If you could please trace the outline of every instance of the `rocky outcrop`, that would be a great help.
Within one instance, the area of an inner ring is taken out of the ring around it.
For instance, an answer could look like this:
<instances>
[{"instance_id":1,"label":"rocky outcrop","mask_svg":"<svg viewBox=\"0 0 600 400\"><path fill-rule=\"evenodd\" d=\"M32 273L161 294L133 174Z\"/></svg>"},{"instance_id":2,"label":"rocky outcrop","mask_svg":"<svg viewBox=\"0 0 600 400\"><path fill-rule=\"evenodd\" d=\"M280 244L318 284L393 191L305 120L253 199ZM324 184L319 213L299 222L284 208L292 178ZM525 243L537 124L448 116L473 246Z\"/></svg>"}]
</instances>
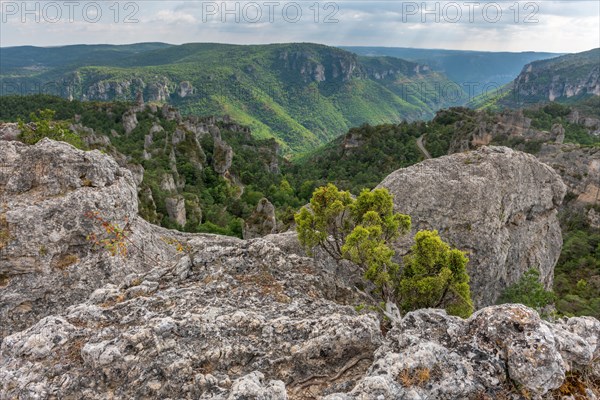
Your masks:
<instances>
[{"instance_id":1,"label":"rocky outcrop","mask_svg":"<svg viewBox=\"0 0 600 400\"><path fill-rule=\"evenodd\" d=\"M178 92L176 93L180 96L178 97L184 98L188 96L193 95L195 91L195 89L192 84L188 81L184 81L179 84Z\"/></svg>"},{"instance_id":2,"label":"rocky outcrop","mask_svg":"<svg viewBox=\"0 0 600 400\"><path fill-rule=\"evenodd\" d=\"M600 136L600 119L584 116L580 115L579 111L573 110L567 117L569 122L582 125L588 129L591 134L596 136Z\"/></svg>"},{"instance_id":3,"label":"rocky outcrop","mask_svg":"<svg viewBox=\"0 0 600 400\"><path fill-rule=\"evenodd\" d=\"M162 178L160 186L161 190L171 193L175 192L177 189L175 182L175 181L172 174L165 173Z\"/></svg>"},{"instance_id":4,"label":"rocky outcrop","mask_svg":"<svg viewBox=\"0 0 600 400\"><path fill-rule=\"evenodd\" d=\"M17 137L20 133L20 131L17 123L0 123L0 140L10 141L12 140L16 140Z\"/></svg>"},{"instance_id":5,"label":"rocky outcrop","mask_svg":"<svg viewBox=\"0 0 600 400\"><path fill-rule=\"evenodd\" d=\"M552 325L542 320L535 312L521 305L504 305L480 310L467 320L448 316L443 311L431 310L420 310L409 314L387 334L384 345L376 351L374 360L365 377L348 393L340 393L327 396L326 400L373 399L459 399L538 398L554 389L558 389L563 384L567 372L593 365L600 354L600 344L597 336L600 332L600 322L590 317L566 319ZM517 397L510 397L509 386L520 387L521 395ZM579 394L591 398L596 398L592 390L588 388Z\"/></svg>"},{"instance_id":6,"label":"rocky outcrop","mask_svg":"<svg viewBox=\"0 0 600 400\"><path fill-rule=\"evenodd\" d=\"M166 208L169 218L177 223L180 227L184 227L187 222L186 214L185 201L180 195L176 197L169 197L165 199L165 203Z\"/></svg>"},{"instance_id":7,"label":"rocky outcrop","mask_svg":"<svg viewBox=\"0 0 600 400\"><path fill-rule=\"evenodd\" d=\"M275 208L271 202L267 199L263 197L259 202L256 208L250 217L245 220L243 234L244 239L251 239L264 236L275 233L277 227L277 223L275 213Z\"/></svg>"},{"instance_id":8,"label":"rocky outcrop","mask_svg":"<svg viewBox=\"0 0 600 400\"><path fill-rule=\"evenodd\" d=\"M544 144L537 156L539 160L551 166L561 177L563 181L567 186L570 193L575 196L577 201L582 205L600 205L600 148L594 147L586 147L570 144Z\"/></svg>"},{"instance_id":9,"label":"rocky outcrop","mask_svg":"<svg viewBox=\"0 0 600 400\"><path fill-rule=\"evenodd\" d=\"M600 49L595 49L581 53L570 54L547 60L536 61L525 66L520 74L513 82L513 95L506 97L517 104L523 104L544 101L561 101L576 96L600 96L600 66L597 61L600 56Z\"/></svg>"},{"instance_id":10,"label":"rocky outcrop","mask_svg":"<svg viewBox=\"0 0 600 400\"><path fill-rule=\"evenodd\" d=\"M318 391L332 383L338 381L340 387L351 387L366 369L374 352L383 340L375 314L357 315L353 308L332 302L335 291L332 277L324 277L314 270L310 259L287 255L263 240L243 242L233 238L213 237L188 242L195 249L192 258L183 258L172 271L157 269L143 275L131 275L119 285L108 285L95 291L86 302L72 307L62 316L48 316L27 330L5 338L2 347L0 379L4 383L2 397L35 393L55 393L65 397L103 398L114 386L118 397L227 398L235 393L248 394L266 387L286 388L292 398L300 398L309 388ZM62 360L61 375L54 378L51 371Z\"/></svg>"},{"instance_id":11,"label":"rocky outcrop","mask_svg":"<svg viewBox=\"0 0 600 400\"><path fill-rule=\"evenodd\" d=\"M44 139L32 147L18 142L0 141L0 220L6 225L2 228L3 245L0 250L0 276L6 285L0 292L0 337L32 324L43 316L62 311L87 297L91 291L108 282L117 282L129 273L146 269L157 260L169 260L177 251L161 239L168 231L152 226L137 216L138 212L136 183L130 171L121 167L111 158L96 151L84 152L64 143ZM90 234L96 234L100 240L106 232L99 221L91 217L90 212L97 212L102 219L128 231L130 240L137 248L130 246L126 260L119 257L102 257L102 252L91 244ZM142 254L141 249L150 249L147 255ZM180 237L185 235L174 232L171 236Z\"/></svg>"},{"instance_id":12,"label":"rocky outcrop","mask_svg":"<svg viewBox=\"0 0 600 400\"><path fill-rule=\"evenodd\" d=\"M524 115L523 110L506 110L500 113L490 114L483 111L475 111L463 108L453 108L439 111L435 118L439 120L459 120L453 124L454 130L449 146L448 154L467 151L495 143L512 143L513 147L518 141L524 144L531 142L535 143L557 141L564 141L564 128L560 125L554 126L550 132L531 127L532 120Z\"/></svg>"},{"instance_id":13,"label":"rocky outcrop","mask_svg":"<svg viewBox=\"0 0 600 400\"><path fill-rule=\"evenodd\" d=\"M413 232L424 229L437 229L444 240L469 254L469 270L474 301L479 308L493 303L506 287L516 282L524 272L533 267L539 268L542 281L547 288L551 287L554 267L560 254L562 239L560 228L556 215L566 190L559 176L548 166L540 162L533 156L503 147L485 147L478 151L456 154L426 161L411 167L398 170L387 177L379 186L387 188L394 196L395 210L412 216ZM404 239L397 245L401 254L409 248L408 240Z\"/></svg>"},{"instance_id":14,"label":"rocky outcrop","mask_svg":"<svg viewBox=\"0 0 600 400\"><path fill-rule=\"evenodd\" d=\"M232 164L233 156L234 155L233 150L230 146L219 138L215 138L214 143L213 163L213 167L216 172L221 175L225 175L228 171Z\"/></svg>"},{"instance_id":15,"label":"rocky outcrop","mask_svg":"<svg viewBox=\"0 0 600 400\"><path fill-rule=\"evenodd\" d=\"M304 82L320 82L337 79L347 81L351 79L359 68L358 58L354 54L343 52L338 52L328 59L326 64L319 61L319 55L315 54L313 49L306 49L295 51L286 50L281 52L278 57L283 63L284 68L292 71L298 74L302 78Z\"/></svg>"},{"instance_id":16,"label":"rocky outcrop","mask_svg":"<svg viewBox=\"0 0 600 400\"><path fill-rule=\"evenodd\" d=\"M437 310L422 310L405 315L384 337L377 312L357 312L354 307L366 300L320 260L293 254L293 235L273 235L268 239L243 240L213 235L186 235L147 224L136 215L136 187L129 171L98 151L83 152L63 143L44 140L32 147L15 142L0 142L1 229L8 232L7 244L0 252L2 271L0 275L0 398L113 398L292 399L494 398L523 390L537 398L564 384L567 371L584 373L591 381L600 379L600 322L592 318L570 318L550 325L525 306L509 305L485 308L466 321ZM96 211L111 223L127 221L127 255L112 256L106 251L96 251L85 237L90 231L100 235L94 220L83 216L87 210ZM501 149L490 149L490 154L480 153L479 167L489 174L495 161L513 162L553 186L538 165ZM528 196L514 187L517 196Z\"/></svg>"},{"instance_id":17,"label":"rocky outcrop","mask_svg":"<svg viewBox=\"0 0 600 400\"><path fill-rule=\"evenodd\" d=\"M137 127L138 123L137 116L135 112L130 110L124 114L122 118L122 122L124 130L127 135L129 134Z\"/></svg>"},{"instance_id":18,"label":"rocky outcrop","mask_svg":"<svg viewBox=\"0 0 600 400\"><path fill-rule=\"evenodd\" d=\"M555 136L556 137L555 142L559 144L563 144L565 137L565 131L564 127L560 124L557 123L552 126L551 130L551 134Z\"/></svg>"}]
</instances>

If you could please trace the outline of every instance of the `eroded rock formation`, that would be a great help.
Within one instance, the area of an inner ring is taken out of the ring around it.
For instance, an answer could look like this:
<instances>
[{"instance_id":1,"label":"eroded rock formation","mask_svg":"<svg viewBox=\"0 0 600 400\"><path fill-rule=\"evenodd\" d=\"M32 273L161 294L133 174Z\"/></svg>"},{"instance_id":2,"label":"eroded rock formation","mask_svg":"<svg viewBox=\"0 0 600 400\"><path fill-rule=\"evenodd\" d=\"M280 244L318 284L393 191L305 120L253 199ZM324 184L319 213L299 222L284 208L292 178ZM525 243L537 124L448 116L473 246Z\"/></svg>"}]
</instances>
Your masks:
<instances>
[{"instance_id":1,"label":"eroded rock formation","mask_svg":"<svg viewBox=\"0 0 600 400\"><path fill-rule=\"evenodd\" d=\"M550 289L552 283L554 267L560 254L562 239L559 223L556 215L566 191L565 186L556 172L533 156L503 147L485 147L480 150L432 159L391 174L379 185L388 189L393 194L396 211L411 215L413 223L413 232L424 229L437 229L443 239L458 248L469 253L469 272L471 276L471 287L476 307L492 305L506 287L516 282L528 268L536 267L540 270L543 283ZM404 241L398 244L399 252L405 252L410 247Z\"/></svg>"},{"instance_id":2,"label":"eroded rock formation","mask_svg":"<svg viewBox=\"0 0 600 400\"><path fill-rule=\"evenodd\" d=\"M266 239L243 240L213 235L187 235L155 227L137 217L137 187L129 171L99 152L82 152L66 144L45 140L32 147L15 142L0 142L0 230L8 233L0 251L0 338L0 398L89 398L305 399L310 398L345 399L492 398L524 388L534 399L546 396L565 382L566 373L584 371L590 379L600 379L600 322L592 318L570 318L551 324L541 320L534 311L518 304L484 308L465 321L438 310L422 310L406 315L384 336L377 313L354 309L366 300L320 260L293 254L294 235L272 235ZM480 172L470 179L487 183L482 174L499 174L498 165L512 173L512 163L546 182L547 189L538 195L522 192L517 184L513 189L515 196L503 204L507 213L537 196L542 207L551 207L562 188L553 188L553 176L526 156L503 149L491 149L471 154ZM107 251L95 249L86 237L91 231L100 235L96 221L85 214L92 210L111 223L128 221L128 255L111 256ZM484 235L501 234L502 224L499 229Z\"/></svg>"}]
</instances>

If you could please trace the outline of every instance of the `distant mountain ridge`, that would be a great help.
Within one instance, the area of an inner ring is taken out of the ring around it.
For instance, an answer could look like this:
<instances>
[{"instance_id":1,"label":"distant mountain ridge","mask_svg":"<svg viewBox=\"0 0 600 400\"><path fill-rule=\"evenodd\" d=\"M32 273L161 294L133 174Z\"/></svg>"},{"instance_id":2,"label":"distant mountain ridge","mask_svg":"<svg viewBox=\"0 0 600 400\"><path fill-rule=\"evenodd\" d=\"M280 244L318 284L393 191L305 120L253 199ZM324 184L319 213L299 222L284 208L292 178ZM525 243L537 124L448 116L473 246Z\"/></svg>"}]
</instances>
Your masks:
<instances>
[{"instance_id":1,"label":"distant mountain ridge","mask_svg":"<svg viewBox=\"0 0 600 400\"><path fill-rule=\"evenodd\" d=\"M560 56L560 53L535 52L496 52L474 51L411 48L397 47L378 47L340 46L344 49L365 56L387 56L396 57L415 62L428 65L434 70L443 73L456 83L464 88L466 92L472 96L476 96L487 89L502 86L513 80L521 71L524 65L533 61L546 59Z\"/></svg>"},{"instance_id":2,"label":"distant mountain ridge","mask_svg":"<svg viewBox=\"0 0 600 400\"><path fill-rule=\"evenodd\" d=\"M566 101L581 98L587 96L600 96L600 48L580 53L567 55L553 59L533 62L525 66L522 72L514 81L513 92L514 96L506 97L510 101L514 101L519 105L535 103L541 100L548 101Z\"/></svg>"},{"instance_id":3,"label":"distant mountain ridge","mask_svg":"<svg viewBox=\"0 0 600 400\"><path fill-rule=\"evenodd\" d=\"M520 73L513 81L496 91L492 91L486 95L476 98L469 105L474 108L489 108L493 109L510 108L521 108L553 101L566 104L585 103L586 99L600 96L600 48L583 52L566 55L552 59L536 61L525 65ZM594 116L599 112L592 110L586 114Z\"/></svg>"},{"instance_id":4,"label":"distant mountain ridge","mask_svg":"<svg viewBox=\"0 0 600 400\"><path fill-rule=\"evenodd\" d=\"M342 49L307 43L244 46L209 43L194 43L175 46L159 43L146 43L124 46L71 46L52 48L17 47L0 49L2 94L49 92L67 98L83 100L134 100L139 92L147 102L169 103L177 106L184 114L207 115L228 115L251 128L258 138L278 138L285 152L303 152L316 147L345 132L351 127L366 123L372 124L431 118L438 109L454 104L455 100L440 96L440 88L452 84L445 76L417 63L390 57L361 57Z\"/></svg>"}]
</instances>

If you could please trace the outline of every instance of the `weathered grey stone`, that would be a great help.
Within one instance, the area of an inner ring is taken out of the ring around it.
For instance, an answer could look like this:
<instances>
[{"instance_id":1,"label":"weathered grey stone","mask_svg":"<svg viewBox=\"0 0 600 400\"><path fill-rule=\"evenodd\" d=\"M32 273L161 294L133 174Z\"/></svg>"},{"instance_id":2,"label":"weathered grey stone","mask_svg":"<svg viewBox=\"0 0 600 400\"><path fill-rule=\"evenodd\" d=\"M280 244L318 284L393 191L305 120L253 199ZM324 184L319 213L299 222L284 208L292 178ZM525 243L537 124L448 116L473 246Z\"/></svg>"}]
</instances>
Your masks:
<instances>
[{"instance_id":1,"label":"weathered grey stone","mask_svg":"<svg viewBox=\"0 0 600 400\"><path fill-rule=\"evenodd\" d=\"M125 130L125 134L129 134L136 128L138 124L137 115L134 111L130 110L125 113L122 118L122 122L124 130Z\"/></svg>"},{"instance_id":2,"label":"weathered grey stone","mask_svg":"<svg viewBox=\"0 0 600 400\"><path fill-rule=\"evenodd\" d=\"M228 144L221 140L215 139L214 144L213 163L213 167L216 172L221 175L226 174L231 166L233 158L233 149Z\"/></svg>"},{"instance_id":3,"label":"weathered grey stone","mask_svg":"<svg viewBox=\"0 0 600 400\"><path fill-rule=\"evenodd\" d=\"M552 126L551 130L551 134L556 136L555 142L559 144L563 144L565 137L565 130L563 126L562 125L557 123Z\"/></svg>"},{"instance_id":4,"label":"weathered grey stone","mask_svg":"<svg viewBox=\"0 0 600 400\"><path fill-rule=\"evenodd\" d=\"M20 131L17 123L0 123L0 140L12 141L15 140L20 133Z\"/></svg>"},{"instance_id":5,"label":"weathered grey stone","mask_svg":"<svg viewBox=\"0 0 600 400\"><path fill-rule=\"evenodd\" d=\"M185 131L182 130L178 128L173 132L172 137L172 144L175 146L180 143L184 141L186 136Z\"/></svg>"},{"instance_id":6,"label":"weathered grey stone","mask_svg":"<svg viewBox=\"0 0 600 400\"><path fill-rule=\"evenodd\" d=\"M184 81L179 83L179 89L177 93L181 98L184 98L195 93L195 89L192 84L188 81Z\"/></svg>"},{"instance_id":7,"label":"weathered grey stone","mask_svg":"<svg viewBox=\"0 0 600 400\"><path fill-rule=\"evenodd\" d=\"M166 396L204 398L210 393L221 393L226 398L250 398L264 387L271 396L284 396L283 381L295 399L308 388L318 391L326 387L330 379L351 386L365 370L375 350L383 341L375 315L357 315L353 308L328 300L335 292L335 286L314 270L310 259L285 254L272 244L259 239L252 241L205 235L188 242L194 252L191 258L183 257L180 262L123 278L120 286L108 285L93 292L88 301L72 307L66 312L65 321L78 328L69 328L69 336L33 365L31 358L10 352L38 335L37 328L8 337L1 353L0 381L7 383L0 396L17 396L28 391L33 382L44 382L38 392L59 392L64 396L81 396L93 390L101 399L115 382L120 382L115 397ZM46 379L65 353L74 359L63 365L60 379ZM198 382L209 379L212 383L198 386ZM73 353L73 345L82 350Z\"/></svg>"},{"instance_id":8,"label":"weathered grey stone","mask_svg":"<svg viewBox=\"0 0 600 400\"><path fill-rule=\"evenodd\" d=\"M167 174L166 172L163 176L160 187L161 187L161 189L167 192L175 192L177 188L172 174Z\"/></svg>"},{"instance_id":9,"label":"weathered grey stone","mask_svg":"<svg viewBox=\"0 0 600 400\"><path fill-rule=\"evenodd\" d=\"M153 259L170 259L177 250L160 239L169 231L149 224L137 216L137 188L131 172L121 167L111 158L97 151L86 152L78 150L66 143L43 139L32 147L18 142L0 141L0 221L6 237L0 249L0 276L7 282L0 292L0 337L25 327L54 312L59 312L87 297L90 292L108 282L116 282L129 273L146 269L155 262L143 255L141 250L146 249ZM129 246L127 258L105 256L103 249L93 247L89 236L94 232L101 240L107 232L89 212L97 212L102 219L121 228L128 228L130 240L138 247ZM184 237L179 233L173 232L170 237Z\"/></svg>"},{"instance_id":10,"label":"weathered grey stone","mask_svg":"<svg viewBox=\"0 0 600 400\"><path fill-rule=\"evenodd\" d=\"M170 197L165 199L165 201L167 212L170 218L178 224L179 226L184 227L187 221L186 216L185 200L181 195L176 197Z\"/></svg>"},{"instance_id":11,"label":"weathered grey stone","mask_svg":"<svg viewBox=\"0 0 600 400\"><path fill-rule=\"evenodd\" d=\"M559 174L571 193L577 196L577 201L582 205L600 204L600 149L596 147L584 147L571 144L544 144L537 156L539 160L549 165Z\"/></svg>"},{"instance_id":12,"label":"weathered grey stone","mask_svg":"<svg viewBox=\"0 0 600 400\"><path fill-rule=\"evenodd\" d=\"M548 289L552 286L553 270L560 254L562 239L560 228L556 215L566 190L559 176L548 166L540 162L533 156L503 147L485 147L477 151L456 154L426 161L411 167L398 170L387 177L379 186L387 188L394 197L395 211L411 215L413 223L413 232L424 229L437 229L443 239L453 246L469 253L470 262L468 266L474 301L478 307L492 304L506 287L514 283L532 266L539 267L542 281ZM405 237L397 246L400 253L405 253L411 244Z\"/></svg>"},{"instance_id":13,"label":"weathered grey stone","mask_svg":"<svg viewBox=\"0 0 600 400\"><path fill-rule=\"evenodd\" d=\"M243 235L244 239L251 239L265 236L276 232L277 225L275 211L275 207L266 198L262 198L259 202L256 208L250 217L244 223Z\"/></svg>"},{"instance_id":14,"label":"weathered grey stone","mask_svg":"<svg viewBox=\"0 0 600 400\"><path fill-rule=\"evenodd\" d=\"M145 171L142 165L138 164L127 164L126 167L132 174L135 183L138 188L141 184L142 184L144 176Z\"/></svg>"},{"instance_id":15,"label":"weathered grey stone","mask_svg":"<svg viewBox=\"0 0 600 400\"><path fill-rule=\"evenodd\" d=\"M257 400L287 400L287 395L285 386L282 381L269 381L267 385L263 384L264 374L256 371L238 379L233 383L231 392L227 398L229 400L254 399Z\"/></svg>"},{"instance_id":16,"label":"weathered grey stone","mask_svg":"<svg viewBox=\"0 0 600 400\"><path fill-rule=\"evenodd\" d=\"M449 316L439 310L421 310L407 314L387 335L384 345L375 352L375 359L367 374L348 394L341 393L329 395L326 400L349 399L450 399L497 398L510 392L507 388L515 384L526 389L535 399L562 385L566 371L599 367L598 359L593 360L592 355L597 347L600 323L592 318L572 318L557 324L551 324L541 320L536 312L522 305L504 305L485 308L477 312L467 320ZM565 326L572 327L568 335Z\"/></svg>"}]
</instances>

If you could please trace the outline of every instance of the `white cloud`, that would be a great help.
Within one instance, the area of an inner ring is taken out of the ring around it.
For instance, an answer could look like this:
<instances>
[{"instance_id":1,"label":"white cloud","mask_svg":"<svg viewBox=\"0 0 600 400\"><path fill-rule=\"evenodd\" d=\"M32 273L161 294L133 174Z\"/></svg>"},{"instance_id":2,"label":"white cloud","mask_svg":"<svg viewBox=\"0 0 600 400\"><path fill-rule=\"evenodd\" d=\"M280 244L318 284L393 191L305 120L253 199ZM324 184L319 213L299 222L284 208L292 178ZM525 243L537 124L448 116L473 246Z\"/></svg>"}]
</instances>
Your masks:
<instances>
[{"instance_id":1,"label":"white cloud","mask_svg":"<svg viewBox=\"0 0 600 400\"><path fill-rule=\"evenodd\" d=\"M197 22L197 20L192 14L186 13L182 11L164 10L160 10L150 22L153 23L158 23L162 22L170 24L179 23L192 24Z\"/></svg>"},{"instance_id":2,"label":"white cloud","mask_svg":"<svg viewBox=\"0 0 600 400\"><path fill-rule=\"evenodd\" d=\"M463 20L455 24L442 21L435 23L430 15L427 23L422 23L419 14L403 20L403 1L355 0L340 0L335 3L340 7L333 17L339 19L339 23L327 24L322 21L333 9L324 9L325 1L320 1L319 23L314 22L314 1L302 2L303 18L297 23L287 23L281 12L287 1L281 1L274 14L272 23L268 21L268 12L263 0L253 0L263 7L263 18L257 23L244 22L244 17L237 23L230 15L224 24L220 15L203 18L203 3L195 1L160 1L138 0L137 23L125 24L123 19L129 11L122 9L117 24L113 20L113 11L106 6L103 10L103 19L95 24L88 23L81 18L71 23L63 21L57 24L35 23L30 19L23 24L18 16L10 16L7 22L0 24L0 46L9 46L30 44L46 46L79 43L129 43L151 41L163 41L177 44L195 42L263 43L300 41L322 43L332 45L360 45L510 51L534 50L538 51L577 52L600 46L600 2L581 0L556 1L544 0L535 2L539 7L536 17L540 22L533 24L523 24L525 1L498 1L504 11L504 18L496 23L487 22L479 13L473 22L468 21L467 9L463 9ZM520 7L519 23L515 23L509 7L517 2ZM0 0L2 7L20 2ZM480 9L491 0L479 0ZM427 8L432 10L434 2L428 1ZM228 1L228 9L232 9L233 2ZM241 1L240 9L249 2ZM215 2L222 9L222 0ZM420 8L422 1L414 1ZM457 5L466 2L456 0Z\"/></svg>"}]
</instances>

